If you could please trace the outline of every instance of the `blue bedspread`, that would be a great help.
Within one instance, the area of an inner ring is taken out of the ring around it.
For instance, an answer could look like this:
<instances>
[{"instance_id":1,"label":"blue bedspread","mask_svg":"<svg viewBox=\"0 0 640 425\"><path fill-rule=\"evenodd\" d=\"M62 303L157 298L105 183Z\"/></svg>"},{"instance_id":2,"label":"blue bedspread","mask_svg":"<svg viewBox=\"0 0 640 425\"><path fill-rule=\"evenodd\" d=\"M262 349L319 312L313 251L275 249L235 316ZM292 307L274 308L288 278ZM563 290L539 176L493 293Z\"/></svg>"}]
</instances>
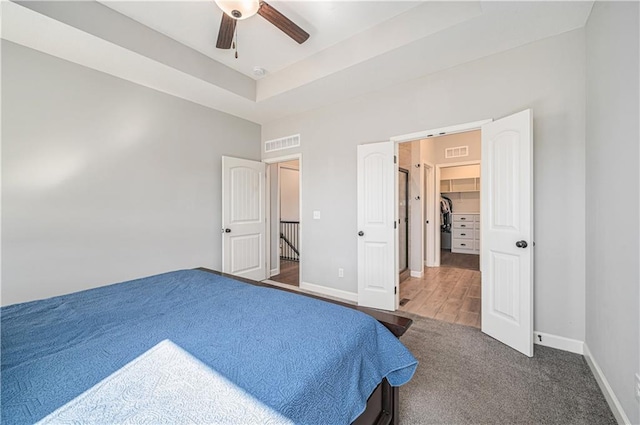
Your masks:
<instances>
[{"instance_id":1,"label":"blue bedspread","mask_svg":"<svg viewBox=\"0 0 640 425\"><path fill-rule=\"evenodd\" d=\"M417 362L408 350L381 324L366 314L351 309L274 289L259 287L201 271L184 270L33 302L8 306L1 309L1 380L2 424L34 423L76 397L162 341L168 339L264 403L296 423L307 424L349 424L363 411L368 397L384 376L396 387L405 383L413 376Z\"/></svg>"}]
</instances>

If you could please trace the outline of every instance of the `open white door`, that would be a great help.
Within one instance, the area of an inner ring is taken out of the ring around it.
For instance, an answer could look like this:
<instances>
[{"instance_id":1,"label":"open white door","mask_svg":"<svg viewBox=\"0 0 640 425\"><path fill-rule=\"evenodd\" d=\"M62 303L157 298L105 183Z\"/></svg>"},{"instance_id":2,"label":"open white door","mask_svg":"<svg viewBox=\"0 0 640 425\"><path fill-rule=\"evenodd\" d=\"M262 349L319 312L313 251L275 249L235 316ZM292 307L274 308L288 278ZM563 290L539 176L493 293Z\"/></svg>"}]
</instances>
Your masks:
<instances>
[{"instance_id":1,"label":"open white door","mask_svg":"<svg viewBox=\"0 0 640 425\"><path fill-rule=\"evenodd\" d=\"M398 276L396 272L396 245L395 216L396 206L395 191L397 167L394 161L395 145L392 141L357 146L357 158L358 252L358 304L363 306L393 311L396 307L396 291Z\"/></svg>"},{"instance_id":2,"label":"open white door","mask_svg":"<svg viewBox=\"0 0 640 425\"><path fill-rule=\"evenodd\" d=\"M261 162L222 156L222 163L222 272L256 280L264 280L266 276L266 229L265 206L265 164Z\"/></svg>"},{"instance_id":3,"label":"open white door","mask_svg":"<svg viewBox=\"0 0 640 425\"><path fill-rule=\"evenodd\" d=\"M533 356L533 222L532 114L531 110L526 110L482 126L481 238L482 284L482 331L487 334L530 357Z\"/></svg>"}]
</instances>

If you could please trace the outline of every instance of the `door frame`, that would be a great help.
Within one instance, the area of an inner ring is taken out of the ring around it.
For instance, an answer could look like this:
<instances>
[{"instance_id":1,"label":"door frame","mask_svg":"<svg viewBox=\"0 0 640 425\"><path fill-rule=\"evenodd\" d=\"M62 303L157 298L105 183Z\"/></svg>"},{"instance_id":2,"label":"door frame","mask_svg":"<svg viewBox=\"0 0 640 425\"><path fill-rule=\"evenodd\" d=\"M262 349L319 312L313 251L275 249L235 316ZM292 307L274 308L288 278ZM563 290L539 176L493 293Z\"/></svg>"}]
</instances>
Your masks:
<instances>
[{"instance_id":1,"label":"door frame","mask_svg":"<svg viewBox=\"0 0 640 425\"><path fill-rule=\"evenodd\" d=\"M298 160L299 174L299 230L298 237L299 245L302 246L303 234L303 226L302 205L303 201L302 192L302 153L286 155L262 159L263 163L267 164L266 171L266 194L265 198L266 204L266 218L268 223L266 236L267 244L266 254L269 260L268 262L269 266L267 272L267 279L271 279L271 248L272 244L271 225L271 177L271 165L294 160ZM276 207L278 218L280 217L280 178L278 175L278 188L277 201L278 205ZM299 285L303 283L302 274L302 270L303 256L299 255ZM278 261L278 274L280 271L280 266ZM278 167L278 173L280 171Z\"/></svg>"},{"instance_id":2,"label":"door frame","mask_svg":"<svg viewBox=\"0 0 640 425\"><path fill-rule=\"evenodd\" d=\"M440 164L436 165L435 170L435 181L440 182L441 172L441 168L449 168L458 166L473 165L481 165L482 160L473 160L469 161L465 161L452 163ZM437 236L440 234L436 232L433 236L434 238L434 267L440 267L441 255L441 238ZM439 201L441 196L440 185L437 183L434 195L434 212L433 210L434 218L438 213ZM482 193L480 193L480 199L482 199ZM473 131L472 129L467 131Z\"/></svg>"}]
</instances>

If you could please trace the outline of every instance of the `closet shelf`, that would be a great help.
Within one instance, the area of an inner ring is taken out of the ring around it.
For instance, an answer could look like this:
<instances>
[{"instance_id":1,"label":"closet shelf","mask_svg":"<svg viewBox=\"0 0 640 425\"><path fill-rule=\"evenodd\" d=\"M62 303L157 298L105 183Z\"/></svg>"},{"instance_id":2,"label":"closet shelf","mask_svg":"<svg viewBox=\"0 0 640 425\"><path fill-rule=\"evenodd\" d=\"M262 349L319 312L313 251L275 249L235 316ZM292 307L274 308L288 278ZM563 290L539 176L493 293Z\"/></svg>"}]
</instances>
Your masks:
<instances>
[{"instance_id":1,"label":"closet shelf","mask_svg":"<svg viewBox=\"0 0 640 425\"><path fill-rule=\"evenodd\" d=\"M474 177L472 178L444 179L440 179L440 192L443 193L476 192L480 191L480 177Z\"/></svg>"}]
</instances>

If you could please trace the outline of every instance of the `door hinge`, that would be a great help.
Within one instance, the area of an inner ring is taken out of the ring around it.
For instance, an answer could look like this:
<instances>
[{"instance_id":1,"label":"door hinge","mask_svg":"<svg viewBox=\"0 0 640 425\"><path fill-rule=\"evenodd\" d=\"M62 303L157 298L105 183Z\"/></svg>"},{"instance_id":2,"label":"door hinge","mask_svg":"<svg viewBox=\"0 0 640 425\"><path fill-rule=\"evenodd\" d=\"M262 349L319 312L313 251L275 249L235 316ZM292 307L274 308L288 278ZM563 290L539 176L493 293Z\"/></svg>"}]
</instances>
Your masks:
<instances>
[{"instance_id":1,"label":"door hinge","mask_svg":"<svg viewBox=\"0 0 640 425\"><path fill-rule=\"evenodd\" d=\"M398 163L397 162L397 156L394 155L394 164Z\"/></svg>"},{"instance_id":2,"label":"door hinge","mask_svg":"<svg viewBox=\"0 0 640 425\"><path fill-rule=\"evenodd\" d=\"M397 287L398 286L394 287L394 294L397 294Z\"/></svg>"},{"instance_id":3,"label":"door hinge","mask_svg":"<svg viewBox=\"0 0 640 425\"><path fill-rule=\"evenodd\" d=\"M394 229L397 229L397 223L394 219Z\"/></svg>"}]
</instances>

